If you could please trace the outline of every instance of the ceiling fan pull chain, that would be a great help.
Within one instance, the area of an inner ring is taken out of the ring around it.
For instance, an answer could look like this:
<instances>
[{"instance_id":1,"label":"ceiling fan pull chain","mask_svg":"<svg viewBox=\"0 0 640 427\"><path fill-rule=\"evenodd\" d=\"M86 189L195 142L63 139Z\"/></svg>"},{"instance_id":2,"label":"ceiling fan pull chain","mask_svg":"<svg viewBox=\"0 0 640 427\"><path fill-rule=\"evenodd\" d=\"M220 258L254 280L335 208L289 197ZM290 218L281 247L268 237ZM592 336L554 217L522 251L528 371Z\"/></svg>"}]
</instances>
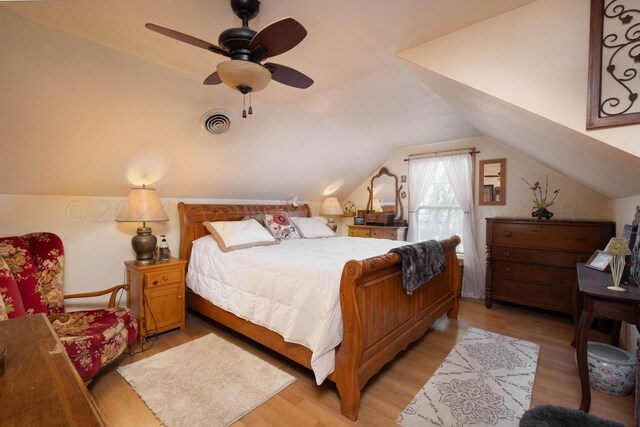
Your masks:
<instances>
[{"instance_id":1,"label":"ceiling fan pull chain","mask_svg":"<svg viewBox=\"0 0 640 427\"><path fill-rule=\"evenodd\" d=\"M246 94L243 94L243 110L242 117L245 118L247 117L246 106Z\"/></svg>"},{"instance_id":2,"label":"ceiling fan pull chain","mask_svg":"<svg viewBox=\"0 0 640 427\"><path fill-rule=\"evenodd\" d=\"M251 115L252 115L252 96L250 92L249 95L249 105L248 114Z\"/></svg>"}]
</instances>

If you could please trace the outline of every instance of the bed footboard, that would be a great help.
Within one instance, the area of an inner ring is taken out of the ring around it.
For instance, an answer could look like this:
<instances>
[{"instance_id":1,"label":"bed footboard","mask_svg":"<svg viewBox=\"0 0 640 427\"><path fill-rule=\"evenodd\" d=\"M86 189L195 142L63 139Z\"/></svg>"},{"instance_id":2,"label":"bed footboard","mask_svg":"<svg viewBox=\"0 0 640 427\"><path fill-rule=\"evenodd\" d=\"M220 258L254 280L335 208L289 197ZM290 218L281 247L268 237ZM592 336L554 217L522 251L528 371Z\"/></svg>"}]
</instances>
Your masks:
<instances>
[{"instance_id":1,"label":"bed footboard","mask_svg":"<svg viewBox=\"0 0 640 427\"><path fill-rule=\"evenodd\" d=\"M357 419L361 391L370 378L410 344L420 338L437 319L445 313L451 318L457 318L458 296L461 283L461 276L455 251L460 239L457 235L441 242L448 271L433 278L418 289L410 296L406 294L402 286L401 256L395 253L390 253L360 261L351 260L345 266L342 273L340 297L343 320L343 340L336 356L336 367L334 379L340 396L342 414L353 420Z\"/></svg>"}]
</instances>

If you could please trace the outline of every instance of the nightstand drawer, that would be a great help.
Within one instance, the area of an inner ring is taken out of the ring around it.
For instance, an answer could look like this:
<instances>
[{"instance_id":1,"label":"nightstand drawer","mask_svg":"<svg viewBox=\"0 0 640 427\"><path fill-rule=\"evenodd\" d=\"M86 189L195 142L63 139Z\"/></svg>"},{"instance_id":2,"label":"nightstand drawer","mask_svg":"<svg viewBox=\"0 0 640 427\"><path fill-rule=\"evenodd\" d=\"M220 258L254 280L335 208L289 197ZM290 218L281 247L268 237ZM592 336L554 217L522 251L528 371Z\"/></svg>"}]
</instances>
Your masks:
<instances>
[{"instance_id":1,"label":"nightstand drawer","mask_svg":"<svg viewBox=\"0 0 640 427\"><path fill-rule=\"evenodd\" d=\"M146 286L153 288L170 284L180 283L182 280L182 272L180 268L176 269L174 268L145 274Z\"/></svg>"}]
</instances>

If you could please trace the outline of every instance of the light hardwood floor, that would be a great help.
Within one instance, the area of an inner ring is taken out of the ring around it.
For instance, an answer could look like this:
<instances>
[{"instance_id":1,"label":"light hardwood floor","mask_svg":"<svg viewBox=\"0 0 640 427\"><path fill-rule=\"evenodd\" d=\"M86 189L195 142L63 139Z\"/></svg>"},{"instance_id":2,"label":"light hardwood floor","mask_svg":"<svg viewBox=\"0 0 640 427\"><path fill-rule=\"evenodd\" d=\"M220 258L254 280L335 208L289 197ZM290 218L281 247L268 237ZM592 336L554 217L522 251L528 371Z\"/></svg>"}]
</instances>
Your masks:
<instances>
[{"instance_id":1,"label":"light hardwood floor","mask_svg":"<svg viewBox=\"0 0 640 427\"><path fill-rule=\"evenodd\" d=\"M334 385L328 381L318 388L311 372L259 345L191 312L187 315L187 327L183 333L178 330L161 334L149 350L134 356L124 356L98 376L89 387L107 426L156 426L160 425L151 412L116 371L117 367L139 360L210 333L215 333L296 377L297 381L238 421L234 426L345 426L352 425L393 426L398 415L434 372L468 327L475 327L534 342L541 345L532 398L532 408L545 403L577 408L580 402L580 386L574 359L574 350L570 345L573 335L573 325L570 317L494 303L493 309L485 309L483 301L462 299L458 320L441 318L425 336L402 353L368 384L363 392L358 421L352 422L340 414L338 395ZM591 414L632 426L634 405L633 395L624 397L612 397L592 390ZM606 342L610 337L593 330L590 335L591 340ZM171 399L173 391L167 391L167 399Z\"/></svg>"}]
</instances>

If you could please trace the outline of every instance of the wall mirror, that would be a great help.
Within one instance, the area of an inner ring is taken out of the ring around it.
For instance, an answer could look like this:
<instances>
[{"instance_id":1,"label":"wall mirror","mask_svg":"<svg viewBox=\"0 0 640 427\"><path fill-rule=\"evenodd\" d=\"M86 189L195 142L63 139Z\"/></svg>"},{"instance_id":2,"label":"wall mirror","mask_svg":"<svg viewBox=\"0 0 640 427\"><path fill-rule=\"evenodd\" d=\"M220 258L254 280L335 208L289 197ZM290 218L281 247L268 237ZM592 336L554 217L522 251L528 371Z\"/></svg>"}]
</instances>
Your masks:
<instances>
[{"instance_id":1,"label":"wall mirror","mask_svg":"<svg viewBox=\"0 0 640 427\"><path fill-rule=\"evenodd\" d=\"M481 160L479 163L479 194L478 192L479 205L506 205L506 159L501 159Z\"/></svg>"},{"instance_id":2,"label":"wall mirror","mask_svg":"<svg viewBox=\"0 0 640 427\"><path fill-rule=\"evenodd\" d=\"M369 192L369 197L367 205L367 211L372 211L392 213L395 220L399 221L403 221L403 209L399 196L402 185L398 186L398 180L397 176L389 172L388 169L383 167L371 180L371 184L367 189Z\"/></svg>"}]
</instances>

